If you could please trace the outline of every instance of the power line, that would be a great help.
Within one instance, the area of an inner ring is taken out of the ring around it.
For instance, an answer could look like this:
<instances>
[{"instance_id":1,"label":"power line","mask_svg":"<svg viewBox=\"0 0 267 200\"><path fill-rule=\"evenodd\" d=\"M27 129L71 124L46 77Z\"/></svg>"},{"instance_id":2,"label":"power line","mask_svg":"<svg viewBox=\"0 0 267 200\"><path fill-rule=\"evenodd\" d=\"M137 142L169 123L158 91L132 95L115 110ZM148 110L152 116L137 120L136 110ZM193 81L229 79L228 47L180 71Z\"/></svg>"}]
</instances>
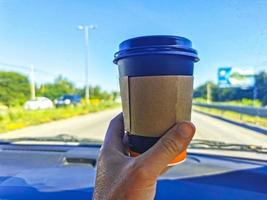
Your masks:
<instances>
[{"instance_id":1,"label":"power line","mask_svg":"<svg viewBox=\"0 0 267 200\"><path fill-rule=\"evenodd\" d=\"M23 69L29 71L31 70L31 67L29 66L18 65L2 62L0 62L0 65L7 67L10 67L19 69ZM45 74L49 75L54 76L55 74L45 71L41 69L35 68L34 71L37 72L44 74Z\"/></svg>"},{"instance_id":2,"label":"power line","mask_svg":"<svg viewBox=\"0 0 267 200\"><path fill-rule=\"evenodd\" d=\"M9 67L22 69L29 70L30 68L30 67L18 65L11 64L3 62L0 62L0 65L3 65Z\"/></svg>"},{"instance_id":3,"label":"power line","mask_svg":"<svg viewBox=\"0 0 267 200\"><path fill-rule=\"evenodd\" d=\"M9 67L13 68L26 70L30 73L31 72L31 68L30 66L18 65L4 62L0 62L0 66L3 65L1 66ZM43 74L44 75L52 77L56 78L54 77L58 76L54 73L48 72L44 70L40 69L34 67L34 72ZM85 83L85 81L77 80L71 80L74 82L81 83Z\"/></svg>"},{"instance_id":4,"label":"power line","mask_svg":"<svg viewBox=\"0 0 267 200\"><path fill-rule=\"evenodd\" d=\"M0 66L9 67L18 69L27 70L29 74L33 73L31 71L31 66L29 66L17 65L4 62L0 62ZM55 78L56 77L55 73L51 73L43 70L42 69L34 68L34 72L37 73L47 76Z\"/></svg>"}]
</instances>

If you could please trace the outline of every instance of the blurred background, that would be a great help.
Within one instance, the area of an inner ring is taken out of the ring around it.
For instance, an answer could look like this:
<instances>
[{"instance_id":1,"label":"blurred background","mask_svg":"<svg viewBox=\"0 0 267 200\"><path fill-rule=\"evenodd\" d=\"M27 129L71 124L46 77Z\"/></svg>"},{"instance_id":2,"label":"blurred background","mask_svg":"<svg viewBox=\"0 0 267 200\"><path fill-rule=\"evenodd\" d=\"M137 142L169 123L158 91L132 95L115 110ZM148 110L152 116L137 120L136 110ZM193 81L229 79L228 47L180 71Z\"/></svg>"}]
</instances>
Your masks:
<instances>
[{"instance_id":1,"label":"blurred background","mask_svg":"<svg viewBox=\"0 0 267 200\"><path fill-rule=\"evenodd\" d=\"M0 134L0 138L10 138L30 136L45 136L66 133L81 137L103 139L109 120L121 110L117 66L112 63L114 54L118 49L119 43L128 38L146 35L177 35L189 38L198 52L201 61L196 63L194 73L194 102L192 119L199 127L197 137L243 143L261 144L266 142L267 112L266 108L267 100L267 1L261 0L218 0L210 1L182 0L178 1L172 0L166 2L149 0L145 1L89 1L77 0L73 1L53 0L0 0ZM228 120L227 122L216 121L217 118ZM44 125L52 121L57 124ZM242 139L238 140L238 134L242 134ZM239 132L234 136L230 135L234 132ZM76 117L82 114L84 118ZM63 119L67 121L57 121ZM204 129L209 129L210 133Z\"/></svg>"}]
</instances>

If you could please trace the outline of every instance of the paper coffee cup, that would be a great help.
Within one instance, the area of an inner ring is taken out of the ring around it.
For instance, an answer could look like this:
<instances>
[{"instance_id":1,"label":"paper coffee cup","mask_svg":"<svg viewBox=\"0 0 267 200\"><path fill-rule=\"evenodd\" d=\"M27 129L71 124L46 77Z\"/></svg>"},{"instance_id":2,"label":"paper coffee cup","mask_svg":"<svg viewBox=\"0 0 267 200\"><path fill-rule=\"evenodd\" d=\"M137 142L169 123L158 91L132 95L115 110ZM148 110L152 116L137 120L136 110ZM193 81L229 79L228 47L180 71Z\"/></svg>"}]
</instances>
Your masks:
<instances>
[{"instance_id":1,"label":"paper coffee cup","mask_svg":"<svg viewBox=\"0 0 267 200\"><path fill-rule=\"evenodd\" d=\"M176 123L185 120L190 121L191 116L193 81L193 72L194 62L198 62L197 52L192 48L191 41L185 38L176 36L145 36L143 37L133 38L125 41L120 44L120 51L116 53L114 61L118 66L120 77L120 88L123 110L125 131L127 132L129 140L129 149L131 156L136 156L144 152L154 145L165 132ZM169 164L172 165L182 162L186 157L186 151L184 151L174 160Z\"/></svg>"}]
</instances>

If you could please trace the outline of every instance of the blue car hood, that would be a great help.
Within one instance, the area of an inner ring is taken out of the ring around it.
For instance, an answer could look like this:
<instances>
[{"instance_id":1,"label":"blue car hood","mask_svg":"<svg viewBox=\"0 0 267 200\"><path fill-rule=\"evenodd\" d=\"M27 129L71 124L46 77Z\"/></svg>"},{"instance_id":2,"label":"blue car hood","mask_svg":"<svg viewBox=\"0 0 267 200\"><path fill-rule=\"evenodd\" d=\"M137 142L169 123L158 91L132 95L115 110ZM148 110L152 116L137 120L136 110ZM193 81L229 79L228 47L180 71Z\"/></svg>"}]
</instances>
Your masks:
<instances>
[{"instance_id":1,"label":"blue car hood","mask_svg":"<svg viewBox=\"0 0 267 200\"><path fill-rule=\"evenodd\" d=\"M252 160L232 158L220 156L214 156L194 153L188 155L188 159L184 163L174 167L165 174L159 178L157 185L156 199L247 199L267 199L267 167L266 162ZM4 164L0 164L0 199L21 200L37 199L41 200L50 199L88 199L92 198L96 170L92 165L76 164L66 165L62 160L70 151L63 153L37 155L36 157L27 155L24 159L22 154L17 158L8 157L11 159ZM84 156L88 154L88 149L85 148Z\"/></svg>"}]
</instances>

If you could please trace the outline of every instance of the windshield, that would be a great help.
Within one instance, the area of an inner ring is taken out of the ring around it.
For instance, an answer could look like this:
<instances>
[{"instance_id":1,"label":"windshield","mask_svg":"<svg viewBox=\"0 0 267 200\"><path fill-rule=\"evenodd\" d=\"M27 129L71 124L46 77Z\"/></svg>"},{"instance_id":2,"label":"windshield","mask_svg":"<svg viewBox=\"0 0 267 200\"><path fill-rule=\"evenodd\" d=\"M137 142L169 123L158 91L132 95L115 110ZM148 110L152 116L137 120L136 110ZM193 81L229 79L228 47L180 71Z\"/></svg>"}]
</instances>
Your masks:
<instances>
[{"instance_id":1,"label":"windshield","mask_svg":"<svg viewBox=\"0 0 267 200\"><path fill-rule=\"evenodd\" d=\"M200 61L195 63L193 73L194 78L191 120L196 126L196 134L189 148L197 150L204 149L214 150L266 152L267 142L267 1L260 0L250 1L237 0L233 1L196 1L190 0L174 1L164 4L160 1L114 1L107 3L99 1L52 1L15 0L0 2L0 141L24 144L50 144L57 145L63 143L67 145L90 144L98 144L102 142L111 119L123 110L125 100L120 92L121 74L127 72L118 72L118 66L113 63L114 55L119 49L119 43L130 38L147 35L177 35L190 39ZM174 93L167 98L160 96L173 87L164 85L152 98L137 105L157 104L155 111L170 103ZM142 84L142 97L150 95L150 91L144 92L147 85ZM159 59L152 64L151 69L163 60ZM184 68L183 64L177 63L176 68ZM157 99L167 99L159 105ZM186 55L180 55L179 59L185 59ZM138 99L138 95L129 95L133 98ZM165 121L162 116L159 122ZM185 90L185 95L191 90ZM183 45L178 48L184 49Z\"/></svg>"}]
</instances>

